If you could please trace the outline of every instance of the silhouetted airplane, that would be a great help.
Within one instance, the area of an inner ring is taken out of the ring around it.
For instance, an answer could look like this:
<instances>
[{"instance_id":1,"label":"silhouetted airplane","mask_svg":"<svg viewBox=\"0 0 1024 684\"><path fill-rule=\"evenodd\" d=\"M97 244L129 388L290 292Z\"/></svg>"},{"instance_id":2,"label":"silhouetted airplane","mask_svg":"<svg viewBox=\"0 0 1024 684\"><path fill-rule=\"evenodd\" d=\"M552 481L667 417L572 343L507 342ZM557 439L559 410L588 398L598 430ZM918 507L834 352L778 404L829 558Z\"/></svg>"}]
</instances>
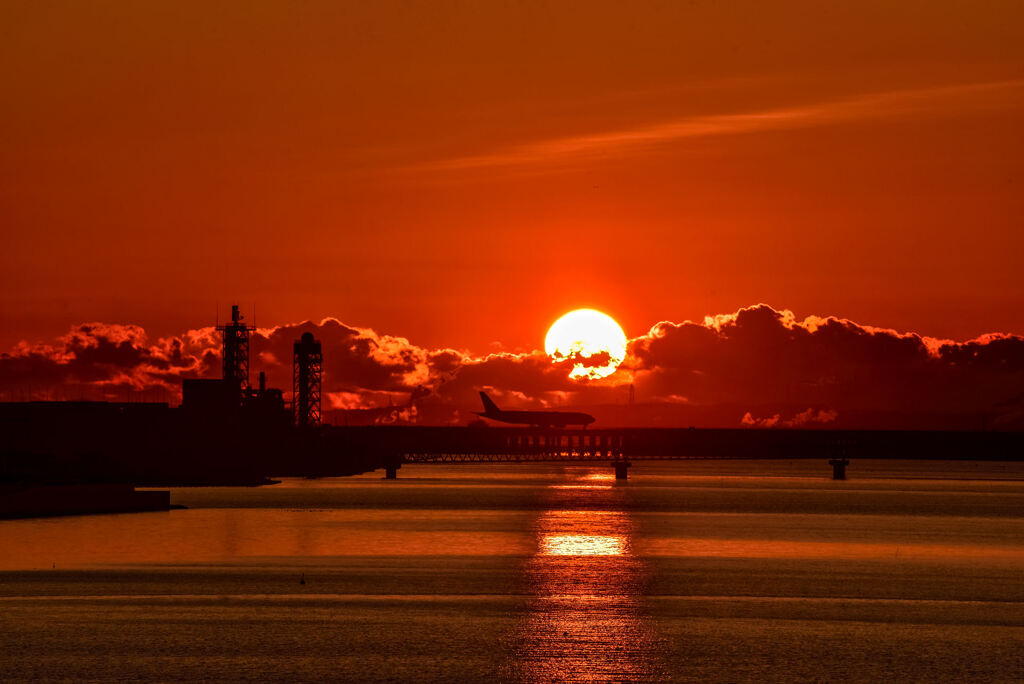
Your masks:
<instances>
[{"instance_id":1,"label":"silhouetted airplane","mask_svg":"<svg viewBox=\"0 0 1024 684\"><path fill-rule=\"evenodd\" d=\"M474 412L478 415L496 421L514 424L521 424L540 427L565 427L569 425L580 425L585 427L596 420L591 415L579 412L541 411L501 410L485 392L481 391L480 396L485 408L485 412Z\"/></svg>"}]
</instances>

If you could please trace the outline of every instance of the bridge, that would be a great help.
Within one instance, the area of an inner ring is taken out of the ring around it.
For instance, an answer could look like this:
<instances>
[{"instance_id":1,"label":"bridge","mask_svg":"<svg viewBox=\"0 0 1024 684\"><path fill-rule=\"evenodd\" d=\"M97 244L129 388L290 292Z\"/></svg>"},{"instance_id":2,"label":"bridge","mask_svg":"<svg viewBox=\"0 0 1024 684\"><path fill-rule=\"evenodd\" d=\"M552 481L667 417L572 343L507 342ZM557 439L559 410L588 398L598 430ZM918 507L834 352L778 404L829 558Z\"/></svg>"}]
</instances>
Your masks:
<instances>
[{"instance_id":1,"label":"bridge","mask_svg":"<svg viewBox=\"0 0 1024 684\"><path fill-rule=\"evenodd\" d=\"M331 441L351 451L376 454L389 479L395 479L402 464L577 462L604 462L614 469L617 479L626 479L632 461L649 460L741 459L823 459L832 467L834 479L843 479L851 458L992 460L1005 461L1024 460L1024 432L880 431L773 429L622 428L566 429L501 427L368 426L364 427L337 427Z\"/></svg>"},{"instance_id":2,"label":"bridge","mask_svg":"<svg viewBox=\"0 0 1024 684\"><path fill-rule=\"evenodd\" d=\"M491 428L479 429L461 434L462 439L430 445L429 441L412 446L413 450L402 454L404 463L471 463L494 462L575 462L610 461L617 478L625 479L631 463L627 460L625 446L627 439L625 433L621 430ZM397 478L397 468L386 468L386 478Z\"/></svg>"}]
</instances>

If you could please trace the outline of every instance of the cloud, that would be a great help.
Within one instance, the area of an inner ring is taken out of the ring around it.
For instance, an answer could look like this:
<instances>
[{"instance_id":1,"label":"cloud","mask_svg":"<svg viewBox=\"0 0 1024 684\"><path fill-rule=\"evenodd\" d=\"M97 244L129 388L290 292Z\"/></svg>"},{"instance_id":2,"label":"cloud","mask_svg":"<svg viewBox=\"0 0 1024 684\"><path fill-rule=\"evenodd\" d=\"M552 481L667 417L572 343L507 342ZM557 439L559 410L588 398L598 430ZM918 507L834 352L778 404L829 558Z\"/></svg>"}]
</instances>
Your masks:
<instances>
[{"instance_id":1,"label":"cloud","mask_svg":"<svg viewBox=\"0 0 1024 684\"><path fill-rule=\"evenodd\" d=\"M768 418L754 418L750 412L746 412L740 421L742 425L756 427L774 427L779 423L780 417L778 413Z\"/></svg>"},{"instance_id":2,"label":"cloud","mask_svg":"<svg viewBox=\"0 0 1024 684\"><path fill-rule=\"evenodd\" d=\"M1024 427L1021 388L1024 384L1024 338L996 332L963 343L881 328L829 316L796 317L793 312L761 304L695 321L661 322L630 342L623 368L605 379L580 381L569 378L572 360L553 363L543 352L475 354L465 350L424 348L403 337L351 326L332 318L257 330L252 339L252 382L258 371L266 372L269 386L291 390L292 344L306 331L322 342L325 412L381 409L381 414L437 423L462 422L479 407L478 390L487 389L501 405L511 408L584 407L605 424L812 427ZM182 377L219 377L220 353L217 331L206 327L153 341L139 326L92 323L78 325L49 345L20 344L0 357L0 399L79 398L124 400L130 392L177 403ZM636 403L630 405L630 384L635 388Z\"/></svg>"},{"instance_id":3,"label":"cloud","mask_svg":"<svg viewBox=\"0 0 1024 684\"><path fill-rule=\"evenodd\" d=\"M433 162L418 168L431 171L451 171L506 167L523 167L553 165L571 165L627 155L645 149L683 141L687 139L832 125L858 120L914 116L929 110L950 110L984 102L985 97L1024 90L1024 79L921 89L911 89L854 96L800 106L739 113L684 117L601 133L560 137L516 145L485 154L459 157Z\"/></svg>"},{"instance_id":4,"label":"cloud","mask_svg":"<svg viewBox=\"0 0 1024 684\"><path fill-rule=\"evenodd\" d=\"M219 372L220 359L214 330L210 328L190 331L182 336L150 342L144 330L139 326L98 323L87 323L74 326L53 345L29 345L23 342L8 353L0 354L0 399L9 400L39 398L125 399L127 392L167 393L171 396L178 395L181 377L215 377Z\"/></svg>"},{"instance_id":5,"label":"cloud","mask_svg":"<svg viewBox=\"0 0 1024 684\"><path fill-rule=\"evenodd\" d=\"M737 420L750 410L752 416L786 415L807 424L809 417L799 418L799 412L814 406L814 417L848 425L980 427L1002 414L999 405L1018 395L1024 379L1024 337L993 333L962 343L863 325L842 318L811 316L799 321L792 312L760 304L731 314L708 317L701 323L659 323L647 334L632 341L630 349L638 390L645 395L661 396L678 392L700 406L745 405Z\"/></svg>"},{"instance_id":6,"label":"cloud","mask_svg":"<svg viewBox=\"0 0 1024 684\"><path fill-rule=\"evenodd\" d=\"M262 331L251 341L252 351L269 361L263 368L270 379L281 386L290 386L292 367L292 344L305 332L311 332L322 344L324 363L325 392L357 392L361 391L406 392L417 386L436 384L441 376L459 362L462 353L452 350L431 350L417 346L402 337L380 334L370 329L351 327L329 317L317 324L310 322L281 326Z\"/></svg>"},{"instance_id":7,"label":"cloud","mask_svg":"<svg viewBox=\"0 0 1024 684\"><path fill-rule=\"evenodd\" d=\"M740 424L744 426L759 427L773 427L777 426L788 427L805 427L815 423L825 424L835 421L838 415L838 411L808 408L789 419L784 419L777 413L765 418L756 418L748 411L741 417Z\"/></svg>"}]
</instances>

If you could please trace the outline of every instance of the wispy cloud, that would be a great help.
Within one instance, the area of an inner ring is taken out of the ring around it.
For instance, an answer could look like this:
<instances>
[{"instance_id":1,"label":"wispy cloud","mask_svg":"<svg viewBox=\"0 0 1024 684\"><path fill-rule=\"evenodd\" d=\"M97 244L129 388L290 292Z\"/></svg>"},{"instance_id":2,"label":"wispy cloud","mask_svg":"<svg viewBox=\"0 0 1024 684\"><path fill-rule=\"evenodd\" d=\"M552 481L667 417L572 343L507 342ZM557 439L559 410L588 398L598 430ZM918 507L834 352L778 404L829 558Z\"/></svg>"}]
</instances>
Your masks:
<instances>
[{"instance_id":1,"label":"wispy cloud","mask_svg":"<svg viewBox=\"0 0 1024 684\"><path fill-rule=\"evenodd\" d=\"M986 96L1024 92L1024 79L933 88L902 90L862 95L788 108L781 108L742 113L683 117L635 127L594 134L560 137L511 146L488 153L439 160L418 166L421 170L450 171L505 167L519 167L572 164L622 156L659 146L695 138L822 126L874 118L904 117L928 111L960 109L987 103ZM1024 99L1016 99L1013 106L1024 106Z\"/></svg>"}]
</instances>

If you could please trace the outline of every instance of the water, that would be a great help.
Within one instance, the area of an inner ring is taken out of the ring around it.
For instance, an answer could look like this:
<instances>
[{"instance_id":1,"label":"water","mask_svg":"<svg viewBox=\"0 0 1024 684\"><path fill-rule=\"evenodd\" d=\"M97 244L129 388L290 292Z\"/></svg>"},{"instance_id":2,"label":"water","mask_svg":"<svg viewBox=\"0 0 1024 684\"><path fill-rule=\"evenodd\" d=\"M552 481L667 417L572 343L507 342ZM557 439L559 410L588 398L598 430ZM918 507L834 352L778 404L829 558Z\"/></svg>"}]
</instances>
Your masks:
<instances>
[{"instance_id":1,"label":"water","mask_svg":"<svg viewBox=\"0 0 1024 684\"><path fill-rule=\"evenodd\" d=\"M0 522L0 678L85 680L636 681L1021 681L1024 669L1024 465L856 461L847 482L830 482L824 462L637 463L627 484L615 483L609 467L542 465L405 466L393 483L374 475L313 481L288 480L270 488L175 489L172 500L190 507L181 511Z\"/></svg>"}]
</instances>

